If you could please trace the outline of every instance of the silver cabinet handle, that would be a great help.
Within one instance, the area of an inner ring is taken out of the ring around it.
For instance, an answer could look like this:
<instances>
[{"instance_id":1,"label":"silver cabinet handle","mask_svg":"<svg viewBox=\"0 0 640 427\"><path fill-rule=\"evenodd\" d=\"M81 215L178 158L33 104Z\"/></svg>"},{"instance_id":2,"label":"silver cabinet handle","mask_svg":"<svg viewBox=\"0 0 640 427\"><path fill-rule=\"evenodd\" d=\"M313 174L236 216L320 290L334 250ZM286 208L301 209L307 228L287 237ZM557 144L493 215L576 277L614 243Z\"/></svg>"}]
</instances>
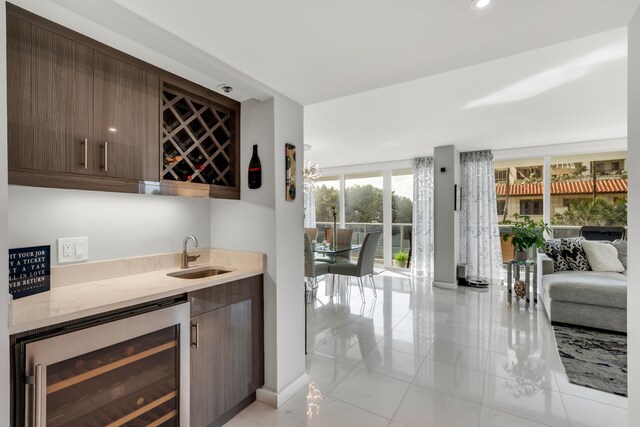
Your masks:
<instances>
[{"instance_id":1,"label":"silver cabinet handle","mask_svg":"<svg viewBox=\"0 0 640 427\"><path fill-rule=\"evenodd\" d=\"M42 424L42 401L41 397L42 379L42 365L36 365L35 368L34 378L33 405L33 417L34 427L40 427Z\"/></svg>"},{"instance_id":2,"label":"silver cabinet handle","mask_svg":"<svg viewBox=\"0 0 640 427\"><path fill-rule=\"evenodd\" d=\"M198 322L194 322L196 323L192 323L192 330L195 329L195 341L193 338L193 334L192 337L192 346L195 346L197 350L198 349L200 348L199 337L200 339L200 323Z\"/></svg>"},{"instance_id":3,"label":"silver cabinet handle","mask_svg":"<svg viewBox=\"0 0 640 427\"><path fill-rule=\"evenodd\" d=\"M106 140L104 143L104 164L103 168L106 173L108 170L108 143Z\"/></svg>"},{"instance_id":4,"label":"silver cabinet handle","mask_svg":"<svg viewBox=\"0 0 640 427\"><path fill-rule=\"evenodd\" d=\"M88 169L88 138L84 138L83 145L83 164L82 164L85 170Z\"/></svg>"}]
</instances>

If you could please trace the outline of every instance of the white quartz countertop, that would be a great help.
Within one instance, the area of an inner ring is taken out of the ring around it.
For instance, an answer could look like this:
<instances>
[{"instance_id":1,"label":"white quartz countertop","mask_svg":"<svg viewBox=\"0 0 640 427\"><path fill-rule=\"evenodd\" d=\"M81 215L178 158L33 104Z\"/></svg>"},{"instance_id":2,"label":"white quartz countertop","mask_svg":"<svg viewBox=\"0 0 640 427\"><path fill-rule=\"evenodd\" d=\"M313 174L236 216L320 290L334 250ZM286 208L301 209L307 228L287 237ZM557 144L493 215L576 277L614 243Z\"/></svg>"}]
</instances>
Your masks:
<instances>
[{"instance_id":1,"label":"white quartz countertop","mask_svg":"<svg viewBox=\"0 0 640 427\"><path fill-rule=\"evenodd\" d=\"M194 266L191 270L207 267L218 268L231 271L225 274L199 279L185 279L168 276L169 272L186 271L176 267L161 269L164 265L156 261L153 271L143 272L98 280L53 286L50 291L12 301L10 334L14 334L107 312L218 285L264 273L264 255L251 253L244 257L232 257L220 256L211 249L212 256L209 261ZM98 263L88 276L97 276L95 268L114 270L114 261ZM121 269L135 272L141 267L130 260L119 260L115 262L126 263L126 268ZM145 257L143 262L149 264L150 257ZM81 267L87 272L90 267L85 265ZM75 275L79 274L76 268Z\"/></svg>"}]
</instances>

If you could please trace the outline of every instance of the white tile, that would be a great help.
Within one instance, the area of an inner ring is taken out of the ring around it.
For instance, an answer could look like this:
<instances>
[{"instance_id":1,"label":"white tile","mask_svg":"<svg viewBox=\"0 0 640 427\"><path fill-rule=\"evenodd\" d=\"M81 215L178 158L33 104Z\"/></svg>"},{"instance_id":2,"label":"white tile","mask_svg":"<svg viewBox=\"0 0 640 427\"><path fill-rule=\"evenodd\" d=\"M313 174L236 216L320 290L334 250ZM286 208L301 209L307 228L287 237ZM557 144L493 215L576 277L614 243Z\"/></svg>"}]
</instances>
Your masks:
<instances>
[{"instance_id":1,"label":"white tile","mask_svg":"<svg viewBox=\"0 0 640 427\"><path fill-rule=\"evenodd\" d=\"M561 397L559 392L549 390L541 387L534 382L524 382L520 383L491 375L487 374L485 378L485 387L483 397L483 405L530 420L553 426L569 426L567 417Z\"/></svg>"},{"instance_id":2,"label":"white tile","mask_svg":"<svg viewBox=\"0 0 640 427\"><path fill-rule=\"evenodd\" d=\"M506 413L498 410L483 406L481 412L480 427L545 427L545 425Z\"/></svg>"},{"instance_id":3,"label":"white tile","mask_svg":"<svg viewBox=\"0 0 640 427\"><path fill-rule=\"evenodd\" d=\"M299 426L320 427L387 427L389 420L380 416L333 398L329 397L322 402L317 411L310 412L307 416L307 420Z\"/></svg>"},{"instance_id":4,"label":"white tile","mask_svg":"<svg viewBox=\"0 0 640 427\"><path fill-rule=\"evenodd\" d=\"M306 369L311 381L321 393L328 394L354 367L325 357L313 354L306 355Z\"/></svg>"},{"instance_id":5,"label":"white tile","mask_svg":"<svg viewBox=\"0 0 640 427\"><path fill-rule=\"evenodd\" d=\"M343 363L355 366L361 362L377 345L370 344L363 342L357 342L348 350L343 354L339 356L336 360Z\"/></svg>"},{"instance_id":6,"label":"white tile","mask_svg":"<svg viewBox=\"0 0 640 427\"><path fill-rule=\"evenodd\" d=\"M315 396L305 388L296 394L278 409L272 407L259 402L255 402L239 414L265 427L295 427L301 424L306 418L308 410L319 404L322 400L320 396Z\"/></svg>"},{"instance_id":7,"label":"white tile","mask_svg":"<svg viewBox=\"0 0 640 427\"><path fill-rule=\"evenodd\" d=\"M432 341L431 339L410 333L407 333L394 330L385 335L382 341L380 341L379 345L385 347L395 350L423 357L427 355L431 347Z\"/></svg>"},{"instance_id":8,"label":"white tile","mask_svg":"<svg viewBox=\"0 0 640 427\"><path fill-rule=\"evenodd\" d=\"M407 391L406 395L392 419L397 422L410 427L446 427L477 426L480 418L480 405L413 385Z\"/></svg>"},{"instance_id":9,"label":"white tile","mask_svg":"<svg viewBox=\"0 0 640 427\"><path fill-rule=\"evenodd\" d=\"M240 414L239 414L225 424L223 425L226 427L262 427L262 425Z\"/></svg>"},{"instance_id":10,"label":"white tile","mask_svg":"<svg viewBox=\"0 0 640 427\"><path fill-rule=\"evenodd\" d=\"M624 427L628 426L627 411L628 410L568 395L563 394L562 398L564 402L566 410L571 422L571 427L599 427L603 426L612 427Z\"/></svg>"},{"instance_id":11,"label":"white tile","mask_svg":"<svg viewBox=\"0 0 640 427\"><path fill-rule=\"evenodd\" d=\"M359 368L355 368L329 395L345 402L387 418L392 417L410 384L395 379Z\"/></svg>"},{"instance_id":12,"label":"white tile","mask_svg":"<svg viewBox=\"0 0 640 427\"><path fill-rule=\"evenodd\" d=\"M414 379L413 383L420 386L476 403L481 404L483 391L484 379L484 373L459 367L460 366L451 365L429 359L426 359Z\"/></svg>"},{"instance_id":13,"label":"white tile","mask_svg":"<svg viewBox=\"0 0 640 427\"><path fill-rule=\"evenodd\" d=\"M488 350L458 344L447 341L439 340L435 340L426 358L458 366L469 369L477 370L483 372L485 371Z\"/></svg>"},{"instance_id":14,"label":"white tile","mask_svg":"<svg viewBox=\"0 0 640 427\"><path fill-rule=\"evenodd\" d=\"M382 303L377 305L374 309L374 313L381 313L385 315L390 315L397 316L401 318L408 314L411 309L408 305L402 304L403 305L397 304L393 304L387 301L383 301Z\"/></svg>"},{"instance_id":15,"label":"white tile","mask_svg":"<svg viewBox=\"0 0 640 427\"><path fill-rule=\"evenodd\" d=\"M374 372L392 377L401 381L410 382L418 371L424 358L401 352L385 347L378 345L356 367L365 369L370 372Z\"/></svg>"},{"instance_id":16,"label":"white tile","mask_svg":"<svg viewBox=\"0 0 640 427\"><path fill-rule=\"evenodd\" d=\"M628 398L594 389L570 383L564 371L554 371L559 390L563 394L567 394L578 397L595 401L597 402L619 407L624 409L628 409Z\"/></svg>"},{"instance_id":17,"label":"white tile","mask_svg":"<svg viewBox=\"0 0 640 427\"><path fill-rule=\"evenodd\" d=\"M353 338L345 338L326 336L318 340L316 346L309 352L319 355L332 358L336 358L346 352L357 340Z\"/></svg>"},{"instance_id":18,"label":"white tile","mask_svg":"<svg viewBox=\"0 0 640 427\"><path fill-rule=\"evenodd\" d=\"M310 385L278 409L255 403L232 420L235 425L247 426L350 425L356 424L385 425L385 418L392 418L391 426L502 426L573 425L616 425L629 404L626 398L569 383L559 358L552 328L541 306L536 310L507 305L505 286L496 286L484 291L461 287L454 291L433 288L429 280L410 280L400 274L385 272L375 277L379 297L374 300L370 287L366 288L366 302L362 303L357 286L342 286L334 296L326 295L326 282L321 282L314 302L307 304L309 341L307 365L311 378ZM415 376L411 376L417 360L420 364ZM354 365L366 366L365 358L371 372ZM480 377L485 385L479 390ZM477 405L480 395L484 405ZM406 379L400 381L388 375ZM406 384L408 378L416 384Z\"/></svg>"},{"instance_id":19,"label":"white tile","mask_svg":"<svg viewBox=\"0 0 640 427\"><path fill-rule=\"evenodd\" d=\"M534 384L538 387L553 390L558 390L553 371L545 358L538 353L530 354L525 349L514 351L512 350L505 354L489 351L486 372L493 375L515 381L521 383L527 383Z\"/></svg>"}]
</instances>

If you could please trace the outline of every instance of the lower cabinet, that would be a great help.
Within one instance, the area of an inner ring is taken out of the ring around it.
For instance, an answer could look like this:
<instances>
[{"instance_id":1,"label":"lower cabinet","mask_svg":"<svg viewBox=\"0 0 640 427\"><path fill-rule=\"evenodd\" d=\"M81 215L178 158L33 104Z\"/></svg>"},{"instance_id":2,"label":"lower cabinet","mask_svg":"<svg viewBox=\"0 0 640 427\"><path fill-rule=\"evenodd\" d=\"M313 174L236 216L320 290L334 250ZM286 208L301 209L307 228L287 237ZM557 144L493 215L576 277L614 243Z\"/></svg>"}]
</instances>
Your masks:
<instances>
[{"instance_id":1,"label":"lower cabinet","mask_svg":"<svg viewBox=\"0 0 640 427\"><path fill-rule=\"evenodd\" d=\"M264 384L263 306L262 287L262 276L257 276L194 292L189 294L192 306L191 389L191 427L220 426L255 399L255 391Z\"/></svg>"}]
</instances>

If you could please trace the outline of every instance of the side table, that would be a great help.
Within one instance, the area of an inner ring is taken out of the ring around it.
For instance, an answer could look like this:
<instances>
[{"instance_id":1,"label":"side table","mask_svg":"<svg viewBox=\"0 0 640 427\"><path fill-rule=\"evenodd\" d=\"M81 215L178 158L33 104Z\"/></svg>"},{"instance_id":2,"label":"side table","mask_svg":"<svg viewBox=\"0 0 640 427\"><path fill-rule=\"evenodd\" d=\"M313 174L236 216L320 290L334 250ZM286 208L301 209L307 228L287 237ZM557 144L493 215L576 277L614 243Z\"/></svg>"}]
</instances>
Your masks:
<instances>
[{"instance_id":1,"label":"side table","mask_svg":"<svg viewBox=\"0 0 640 427\"><path fill-rule=\"evenodd\" d=\"M520 261L512 260L507 263L507 279L509 303L511 306L514 292L513 286L516 281L522 279L525 283L525 296L524 298L526 302L525 308L529 309L531 297L531 289L533 286L533 296L534 306L537 306L537 274L536 261L532 260ZM516 301L519 302L519 297L516 295Z\"/></svg>"}]
</instances>

